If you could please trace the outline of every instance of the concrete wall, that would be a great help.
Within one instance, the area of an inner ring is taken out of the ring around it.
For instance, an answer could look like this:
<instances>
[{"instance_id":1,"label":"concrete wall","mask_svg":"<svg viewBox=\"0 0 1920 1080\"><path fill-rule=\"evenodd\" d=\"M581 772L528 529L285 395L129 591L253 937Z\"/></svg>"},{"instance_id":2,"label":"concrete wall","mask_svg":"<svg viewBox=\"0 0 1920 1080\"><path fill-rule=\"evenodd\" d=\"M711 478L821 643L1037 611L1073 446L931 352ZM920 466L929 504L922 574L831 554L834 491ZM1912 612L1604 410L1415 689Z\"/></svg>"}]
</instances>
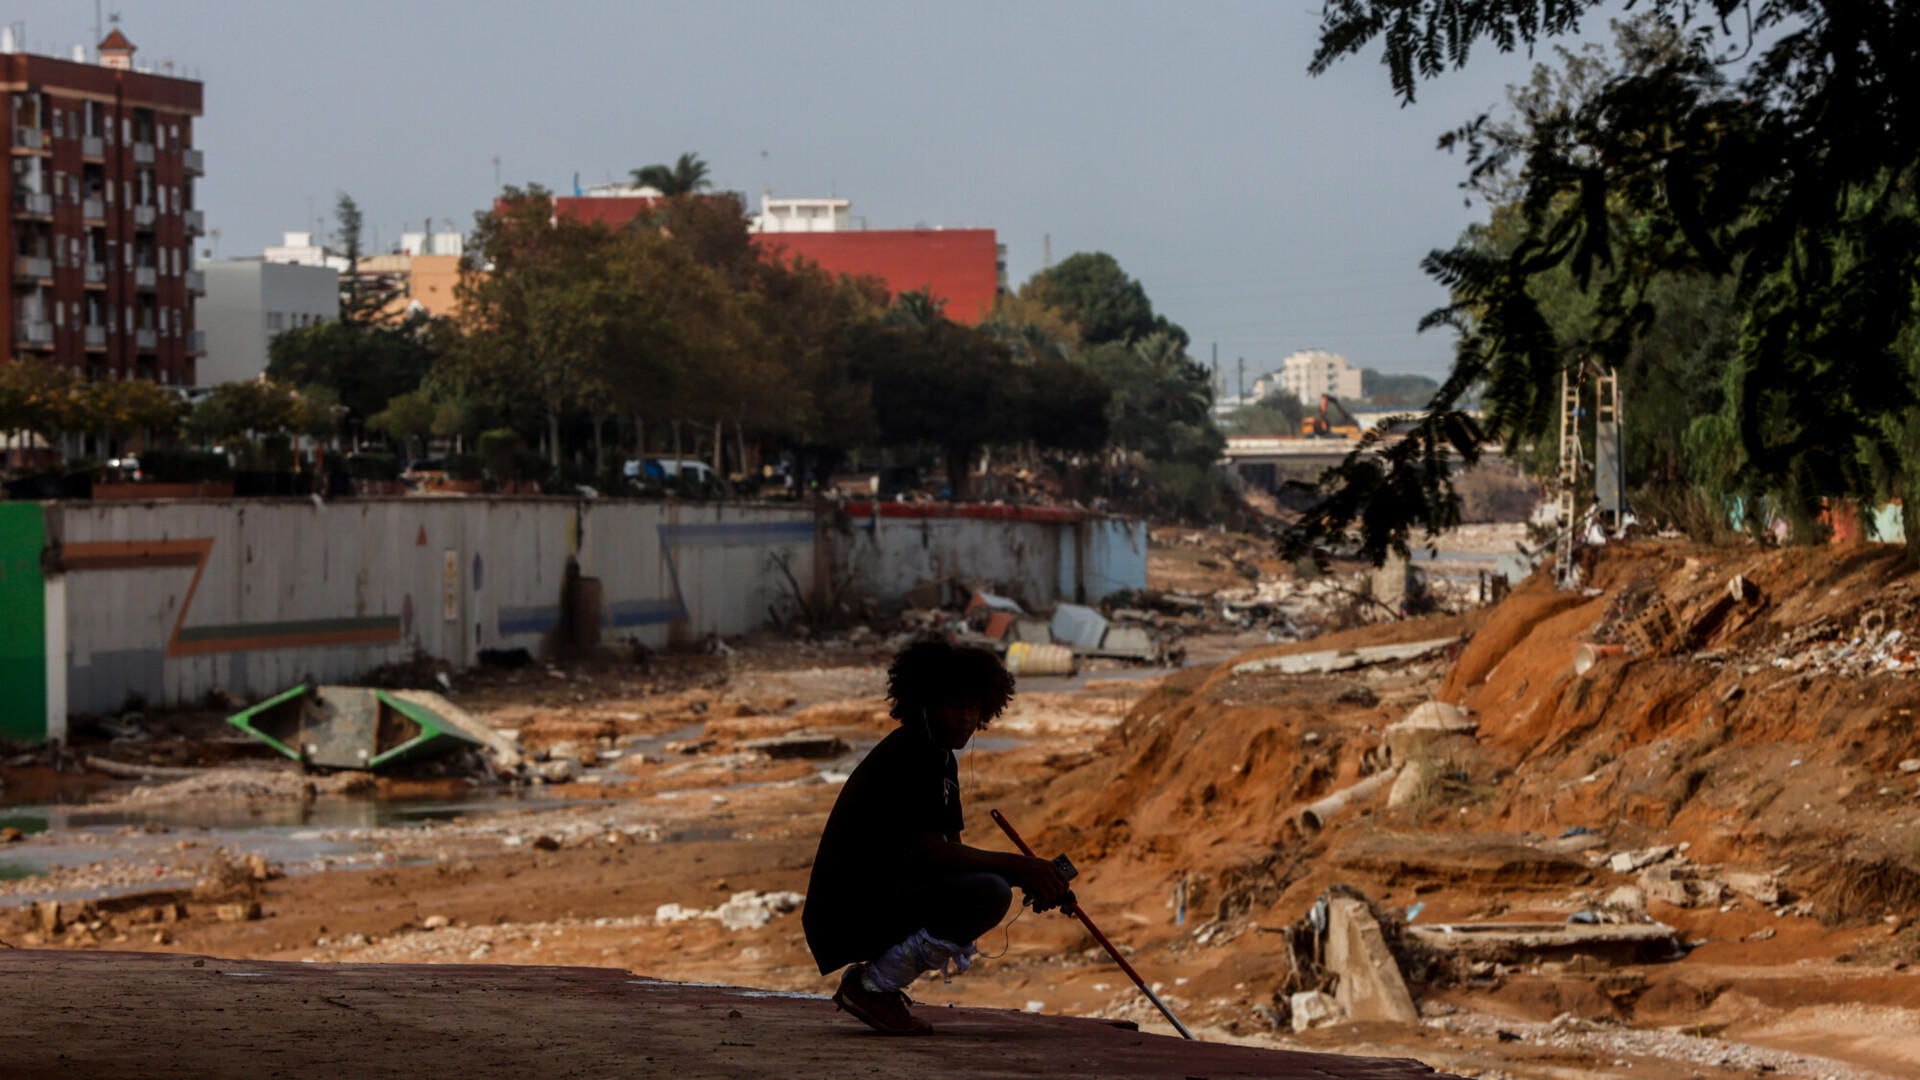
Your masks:
<instances>
[{"instance_id":1,"label":"concrete wall","mask_svg":"<svg viewBox=\"0 0 1920 1080\"><path fill-rule=\"evenodd\" d=\"M338 272L330 268L292 265L252 259L203 263L207 293L196 302L196 326L206 334L206 354L197 362L196 384L206 386L255 378L265 370L268 360L268 345L273 335L309 319L336 320L339 316ZM277 328L270 323L269 315L279 315Z\"/></svg>"},{"instance_id":2,"label":"concrete wall","mask_svg":"<svg viewBox=\"0 0 1920 1080\"><path fill-rule=\"evenodd\" d=\"M637 640L650 646L755 628L794 603L788 576L810 590L830 575L857 595L891 600L928 578L956 577L1006 590L1036 608L1145 585L1146 530L1142 523L989 507L858 518L796 506L523 498L384 499L73 502L0 505L0 595L9 598L9 630L0 639L0 732L16 737L63 736L67 713L113 712L136 700L164 706L200 701L215 687L251 701L303 681L355 681L374 668L422 655L466 667L485 649L547 650L559 626L569 561L602 585L602 640Z\"/></svg>"},{"instance_id":3,"label":"concrete wall","mask_svg":"<svg viewBox=\"0 0 1920 1080\"><path fill-rule=\"evenodd\" d=\"M524 499L405 499L345 500L319 507L309 500L48 504L49 531L57 532L66 587L68 708L79 713L118 710L132 697L167 705L197 700L216 686L249 700L298 682L351 680L378 666L423 654L459 665L476 663L481 649L527 648L537 654L559 622L568 559L602 582L606 638L666 645L670 634L734 634L764 623L783 586L772 556L785 555L802 583L812 576L813 519L806 508Z\"/></svg>"},{"instance_id":4,"label":"concrete wall","mask_svg":"<svg viewBox=\"0 0 1920 1080\"><path fill-rule=\"evenodd\" d=\"M822 546L837 578L851 581L860 595L891 599L928 580L958 578L1018 598L1028 609L1045 610L1061 600L1095 603L1116 590L1145 588L1147 532L1144 522L1085 516L1073 511L1043 508L880 503L850 503L847 515L823 526Z\"/></svg>"}]
</instances>

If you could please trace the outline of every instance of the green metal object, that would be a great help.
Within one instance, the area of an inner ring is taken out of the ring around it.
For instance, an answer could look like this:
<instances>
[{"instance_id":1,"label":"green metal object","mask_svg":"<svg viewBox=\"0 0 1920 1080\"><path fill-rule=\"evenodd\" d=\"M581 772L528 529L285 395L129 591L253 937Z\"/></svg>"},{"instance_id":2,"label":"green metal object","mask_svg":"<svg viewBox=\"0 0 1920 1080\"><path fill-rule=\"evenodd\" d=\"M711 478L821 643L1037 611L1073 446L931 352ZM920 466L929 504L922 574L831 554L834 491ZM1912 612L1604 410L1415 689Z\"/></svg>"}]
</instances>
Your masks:
<instances>
[{"instance_id":1,"label":"green metal object","mask_svg":"<svg viewBox=\"0 0 1920 1080\"><path fill-rule=\"evenodd\" d=\"M374 770L480 745L431 707L438 695L415 693L406 697L373 688L341 686L311 686L302 684L228 718L228 722L302 764L325 768Z\"/></svg>"}]
</instances>

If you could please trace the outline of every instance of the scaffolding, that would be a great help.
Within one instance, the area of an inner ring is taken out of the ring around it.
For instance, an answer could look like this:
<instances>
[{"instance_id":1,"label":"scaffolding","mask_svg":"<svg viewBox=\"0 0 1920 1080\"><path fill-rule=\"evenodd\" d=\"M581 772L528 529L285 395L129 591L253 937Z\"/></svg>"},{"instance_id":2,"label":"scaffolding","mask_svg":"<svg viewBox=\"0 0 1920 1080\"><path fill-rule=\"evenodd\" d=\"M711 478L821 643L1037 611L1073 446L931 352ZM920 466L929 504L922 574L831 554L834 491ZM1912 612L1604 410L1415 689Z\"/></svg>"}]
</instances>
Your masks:
<instances>
[{"instance_id":1,"label":"scaffolding","mask_svg":"<svg viewBox=\"0 0 1920 1080\"><path fill-rule=\"evenodd\" d=\"M1557 586L1565 591L1579 586L1579 576L1572 557L1583 531L1586 516L1580 513L1577 497L1584 461L1580 435L1583 389L1589 375L1595 380L1594 516L1605 533L1618 533L1627 518L1624 469L1623 406L1616 369L1601 370L1586 360L1562 370L1559 468L1556 477L1557 521L1560 530L1556 551L1555 573Z\"/></svg>"}]
</instances>

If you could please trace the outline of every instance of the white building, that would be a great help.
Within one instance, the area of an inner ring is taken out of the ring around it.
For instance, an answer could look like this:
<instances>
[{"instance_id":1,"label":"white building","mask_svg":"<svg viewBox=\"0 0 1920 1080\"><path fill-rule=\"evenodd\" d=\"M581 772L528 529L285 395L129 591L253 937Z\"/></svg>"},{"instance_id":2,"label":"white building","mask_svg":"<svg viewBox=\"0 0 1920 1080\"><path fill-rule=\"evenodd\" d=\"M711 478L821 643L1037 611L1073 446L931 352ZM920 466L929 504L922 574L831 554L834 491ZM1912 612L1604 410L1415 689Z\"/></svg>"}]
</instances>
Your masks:
<instances>
[{"instance_id":1,"label":"white building","mask_svg":"<svg viewBox=\"0 0 1920 1080\"><path fill-rule=\"evenodd\" d=\"M339 274L333 267L254 259L214 261L203 265L207 292L197 300L196 323L205 333L206 353L198 362L196 376L201 387L256 378L266 370L269 342L278 332L339 319Z\"/></svg>"},{"instance_id":2,"label":"white building","mask_svg":"<svg viewBox=\"0 0 1920 1080\"><path fill-rule=\"evenodd\" d=\"M345 257L334 254L315 242L312 232L289 232L283 234L283 245L266 247L263 260L270 263L316 267L328 267L337 272L346 272L349 263Z\"/></svg>"},{"instance_id":3,"label":"white building","mask_svg":"<svg viewBox=\"0 0 1920 1080\"><path fill-rule=\"evenodd\" d=\"M1279 372L1279 388L1292 394L1303 404L1318 407L1320 396L1327 395L1355 401L1363 396L1361 371L1351 366L1345 357L1319 350L1304 350L1285 357Z\"/></svg>"},{"instance_id":4,"label":"white building","mask_svg":"<svg viewBox=\"0 0 1920 1080\"><path fill-rule=\"evenodd\" d=\"M850 200L837 198L774 198L770 192L762 192L762 213L752 216L750 230L757 233L842 232L851 230Z\"/></svg>"}]
</instances>

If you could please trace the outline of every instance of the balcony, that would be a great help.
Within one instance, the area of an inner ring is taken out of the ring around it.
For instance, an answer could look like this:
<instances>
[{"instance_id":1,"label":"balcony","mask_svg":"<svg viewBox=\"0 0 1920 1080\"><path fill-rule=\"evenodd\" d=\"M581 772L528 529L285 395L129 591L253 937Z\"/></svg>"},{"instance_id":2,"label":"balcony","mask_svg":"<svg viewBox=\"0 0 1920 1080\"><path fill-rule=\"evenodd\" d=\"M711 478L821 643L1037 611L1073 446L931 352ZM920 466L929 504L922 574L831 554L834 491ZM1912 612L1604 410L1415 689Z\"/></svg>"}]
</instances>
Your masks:
<instances>
[{"instance_id":1,"label":"balcony","mask_svg":"<svg viewBox=\"0 0 1920 1080\"><path fill-rule=\"evenodd\" d=\"M136 349L143 351L156 351L158 346L158 333L156 329L150 328L141 328L134 331Z\"/></svg>"},{"instance_id":2,"label":"balcony","mask_svg":"<svg viewBox=\"0 0 1920 1080\"><path fill-rule=\"evenodd\" d=\"M90 287L104 287L107 277L107 267L105 263L89 261L85 265L85 284Z\"/></svg>"},{"instance_id":3,"label":"balcony","mask_svg":"<svg viewBox=\"0 0 1920 1080\"><path fill-rule=\"evenodd\" d=\"M107 328L102 325L87 325L85 329L85 349L92 351L99 351L106 349L107 337Z\"/></svg>"},{"instance_id":4,"label":"balcony","mask_svg":"<svg viewBox=\"0 0 1920 1080\"><path fill-rule=\"evenodd\" d=\"M204 164L203 151L196 148L182 148L182 163L186 174L194 176L204 176Z\"/></svg>"},{"instance_id":5,"label":"balcony","mask_svg":"<svg viewBox=\"0 0 1920 1080\"><path fill-rule=\"evenodd\" d=\"M156 288L157 282L157 272L155 268L143 266L134 268L135 286L139 289L148 290Z\"/></svg>"},{"instance_id":6,"label":"balcony","mask_svg":"<svg viewBox=\"0 0 1920 1080\"><path fill-rule=\"evenodd\" d=\"M190 354L202 354L206 353L205 336L205 331L196 329L185 332L186 351Z\"/></svg>"},{"instance_id":7,"label":"balcony","mask_svg":"<svg viewBox=\"0 0 1920 1080\"><path fill-rule=\"evenodd\" d=\"M104 159L104 141L102 137L97 135L87 135L82 137L82 157L88 159Z\"/></svg>"},{"instance_id":8,"label":"balcony","mask_svg":"<svg viewBox=\"0 0 1920 1080\"><path fill-rule=\"evenodd\" d=\"M184 272L186 289L189 294L196 295L204 295L206 291L205 275L203 271L195 269L189 269Z\"/></svg>"},{"instance_id":9,"label":"balcony","mask_svg":"<svg viewBox=\"0 0 1920 1080\"><path fill-rule=\"evenodd\" d=\"M49 146L46 132L42 128L21 126L14 129L14 136L13 145L16 149L37 150L46 150Z\"/></svg>"},{"instance_id":10,"label":"balcony","mask_svg":"<svg viewBox=\"0 0 1920 1080\"><path fill-rule=\"evenodd\" d=\"M82 200L83 218L90 223L104 223L105 217L105 203L100 197L89 197Z\"/></svg>"},{"instance_id":11,"label":"balcony","mask_svg":"<svg viewBox=\"0 0 1920 1080\"><path fill-rule=\"evenodd\" d=\"M13 209L18 214L46 217L51 217L53 208L53 200L50 193L35 192L16 189L13 194Z\"/></svg>"},{"instance_id":12,"label":"balcony","mask_svg":"<svg viewBox=\"0 0 1920 1080\"><path fill-rule=\"evenodd\" d=\"M15 345L37 348L52 347L54 340L54 328L51 322L22 320L15 323Z\"/></svg>"},{"instance_id":13,"label":"balcony","mask_svg":"<svg viewBox=\"0 0 1920 1080\"><path fill-rule=\"evenodd\" d=\"M133 160L137 164L153 164L156 159L156 152L154 144L146 142L137 142L132 145Z\"/></svg>"},{"instance_id":14,"label":"balcony","mask_svg":"<svg viewBox=\"0 0 1920 1080\"><path fill-rule=\"evenodd\" d=\"M189 209L182 212L182 218L185 231L189 236L196 236L204 234L204 211L197 209Z\"/></svg>"},{"instance_id":15,"label":"balcony","mask_svg":"<svg viewBox=\"0 0 1920 1080\"><path fill-rule=\"evenodd\" d=\"M143 205L132 208L135 228L150 229L154 226L157 216L157 208L152 205Z\"/></svg>"},{"instance_id":16,"label":"balcony","mask_svg":"<svg viewBox=\"0 0 1920 1080\"><path fill-rule=\"evenodd\" d=\"M16 282L24 280L39 280L50 279L54 273L51 258L26 255L16 255L13 262L13 275Z\"/></svg>"}]
</instances>

